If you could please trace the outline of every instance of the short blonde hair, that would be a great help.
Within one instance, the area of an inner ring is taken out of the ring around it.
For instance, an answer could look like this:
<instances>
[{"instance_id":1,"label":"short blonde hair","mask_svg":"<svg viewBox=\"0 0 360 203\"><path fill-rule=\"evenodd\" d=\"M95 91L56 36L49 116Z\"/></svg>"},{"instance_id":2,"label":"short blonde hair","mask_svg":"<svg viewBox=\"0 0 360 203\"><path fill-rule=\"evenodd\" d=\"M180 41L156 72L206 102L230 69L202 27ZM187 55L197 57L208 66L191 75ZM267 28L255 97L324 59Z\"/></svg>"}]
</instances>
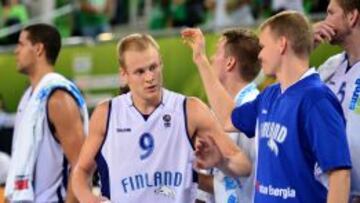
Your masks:
<instances>
[{"instance_id":1,"label":"short blonde hair","mask_svg":"<svg viewBox=\"0 0 360 203\"><path fill-rule=\"evenodd\" d=\"M119 63L122 68L125 68L125 64L124 55L125 51L131 50L134 51L143 51L151 47L155 48L159 53L160 49L160 48L158 44L153 38L153 37L147 34L138 33L134 33L126 36L119 41L117 46L117 50Z\"/></svg>"},{"instance_id":2,"label":"short blonde hair","mask_svg":"<svg viewBox=\"0 0 360 203\"><path fill-rule=\"evenodd\" d=\"M312 27L306 17L302 14L298 12L294 11L284 11L273 16L266 20L260 27L260 31L262 31L266 28L269 27L272 33L277 37L283 36L287 38L290 42L290 46L296 55L301 57L305 56L308 57L312 51L313 45L313 38Z\"/></svg>"}]
</instances>

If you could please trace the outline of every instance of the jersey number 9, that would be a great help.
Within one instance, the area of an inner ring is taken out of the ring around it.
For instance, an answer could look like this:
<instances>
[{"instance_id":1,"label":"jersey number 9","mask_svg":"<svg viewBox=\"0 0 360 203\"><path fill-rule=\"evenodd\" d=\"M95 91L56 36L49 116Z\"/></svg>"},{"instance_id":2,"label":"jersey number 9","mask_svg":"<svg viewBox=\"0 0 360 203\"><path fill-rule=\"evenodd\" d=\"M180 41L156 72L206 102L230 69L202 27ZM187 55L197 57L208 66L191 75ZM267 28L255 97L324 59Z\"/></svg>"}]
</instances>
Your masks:
<instances>
[{"instance_id":1,"label":"jersey number 9","mask_svg":"<svg viewBox=\"0 0 360 203\"><path fill-rule=\"evenodd\" d=\"M140 159L143 160L145 159L152 154L154 147L154 140L153 136L149 133L145 133L141 135L139 142L140 147L143 151L144 152L140 155Z\"/></svg>"}]
</instances>

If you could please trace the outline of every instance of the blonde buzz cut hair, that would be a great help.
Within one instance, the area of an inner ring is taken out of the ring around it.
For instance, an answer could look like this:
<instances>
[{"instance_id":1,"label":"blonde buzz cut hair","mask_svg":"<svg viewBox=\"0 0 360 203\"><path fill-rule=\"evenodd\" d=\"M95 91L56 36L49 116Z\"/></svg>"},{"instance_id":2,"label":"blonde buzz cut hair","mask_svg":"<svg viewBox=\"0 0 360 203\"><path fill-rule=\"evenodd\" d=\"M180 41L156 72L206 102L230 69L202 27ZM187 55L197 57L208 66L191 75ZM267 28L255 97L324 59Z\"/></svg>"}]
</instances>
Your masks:
<instances>
[{"instance_id":1,"label":"blonde buzz cut hair","mask_svg":"<svg viewBox=\"0 0 360 203\"><path fill-rule=\"evenodd\" d=\"M142 51L146 50L151 47L155 48L159 53L160 49L160 48L158 44L154 39L153 37L147 34L139 33L135 33L126 36L119 40L118 44L117 45L117 54L118 56L119 64L122 68L126 68L125 64L124 55L125 52L130 50L133 51Z\"/></svg>"},{"instance_id":2,"label":"blonde buzz cut hair","mask_svg":"<svg viewBox=\"0 0 360 203\"><path fill-rule=\"evenodd\" d=\"M296 55L300 57L308 57L312 51L313 45L313 34L312 27L307 19L302 13L294 11L285 11L277 14L271 17L264 22L260 27L260 32L264 31L266 27L270 28L271 33L274 34L274 37L283 37L287 38L290 43L290 46Z\"/></svg>"}]
</instances>

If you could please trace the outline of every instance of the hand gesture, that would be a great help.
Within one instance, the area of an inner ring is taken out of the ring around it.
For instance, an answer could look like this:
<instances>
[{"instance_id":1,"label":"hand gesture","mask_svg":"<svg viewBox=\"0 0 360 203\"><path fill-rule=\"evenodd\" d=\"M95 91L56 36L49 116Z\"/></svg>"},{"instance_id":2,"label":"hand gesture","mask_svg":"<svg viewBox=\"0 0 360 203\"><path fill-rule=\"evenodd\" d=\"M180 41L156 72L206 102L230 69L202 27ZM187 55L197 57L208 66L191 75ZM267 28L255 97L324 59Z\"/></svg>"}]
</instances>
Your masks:
<instances>
[{"instance_id":1,"label":"hand gesture","mask_svg":"<svg viewBox=\"0 0 360 203\"><path fill-rule=\"evenodd\" d=\"M189 45L193 51L193 60L196 62L201 59L201 57L205 55L205 40L204 36L202 32L199 28L187 28L181 31L182 38L185 44Z\"/></svg>"},{"instance_id":2,"label":"hand gesture","mask_svg":"<svg viewBox=\"0 0 360 203\"><path fill-rule=\"evenodd\" d=\"M317 23L316 22L313 26L314 36L314 41L315 47L319 45L321 43L327 42L331 42L333 38L336 34L336 32L332 25L328 23L325 21L321 21Z\"/></svg>"},{"instance_id":3,"label":"hand gesture","mask_svg":"<svg viewBox=\"0 0 360 203\"><path fill-rule=\"evenodd\" d=\"M198 136L195 143L195 152L196 158L195 167L201 169L208 169L214 167L215 167L219 164L220 164L223 157L219 149L214 140L215 139L210 136L209 136L203 135L205 136Z\"/></svg>"}]
</instances>

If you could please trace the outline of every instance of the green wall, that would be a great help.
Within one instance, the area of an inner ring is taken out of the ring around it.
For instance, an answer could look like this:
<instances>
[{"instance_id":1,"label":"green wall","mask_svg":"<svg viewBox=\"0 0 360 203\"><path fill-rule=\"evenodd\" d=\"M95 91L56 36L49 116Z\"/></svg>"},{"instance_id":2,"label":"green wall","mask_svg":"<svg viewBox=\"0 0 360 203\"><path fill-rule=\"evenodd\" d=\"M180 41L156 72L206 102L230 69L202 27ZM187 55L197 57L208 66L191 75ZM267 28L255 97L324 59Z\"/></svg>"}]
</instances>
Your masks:
<instances>
[{"instance_id":1,"label":"green wall","mask_svg":"<svg viewBox=\"0 0 360 203\"><path fill-rule=\"evenodd\" d=\"M180 37L165 37L157 39L160 45L164 63L164 82L166 87L172 90L178 91L187 95L198 96L205 100L205 94L202 88L200 78L192 61L192 56L189 48L184 45ZM86 55L91 56L93 67L90 74L106 74L117 73L118 67L116 57L116 41L93 45L69 46L64 47L61 52L56 66L56 70L68 77L72 78L74 74L72 70L74 58L80 55ZM15 58L12 53L0 54L0 93L4 100L6 106L6 110L11 111L15 111L18 102L24 90L28 84L26 77L17 73ZM323 62L326 58L340 50L339 48L327 45L323 45L315 50L311 58L311 64L317 66ZM207 36L207 45L210 54L214 50L217 37L214 33ZM118 90L111 90L115 95Z\"/></svg>"}]
</instances>

